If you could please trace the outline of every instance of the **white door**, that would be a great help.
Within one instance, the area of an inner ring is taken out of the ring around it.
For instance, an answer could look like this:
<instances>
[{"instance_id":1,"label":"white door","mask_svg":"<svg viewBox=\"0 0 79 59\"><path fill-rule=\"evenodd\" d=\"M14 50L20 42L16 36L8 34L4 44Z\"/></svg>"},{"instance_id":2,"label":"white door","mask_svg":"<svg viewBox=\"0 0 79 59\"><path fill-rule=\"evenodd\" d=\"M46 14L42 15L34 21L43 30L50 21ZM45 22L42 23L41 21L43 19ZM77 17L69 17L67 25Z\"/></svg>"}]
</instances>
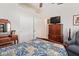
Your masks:
<instances>
[{"instance_id":1,"label":"white door","mask_svg":"<svg viewBox=\"0 0 79 59\"><path fill-rule=\"evenodd\" d=\"M20 17L20 42L26 42L33 39L33 16L28 14L21 14Z\"/></svg>"}]
</instances>

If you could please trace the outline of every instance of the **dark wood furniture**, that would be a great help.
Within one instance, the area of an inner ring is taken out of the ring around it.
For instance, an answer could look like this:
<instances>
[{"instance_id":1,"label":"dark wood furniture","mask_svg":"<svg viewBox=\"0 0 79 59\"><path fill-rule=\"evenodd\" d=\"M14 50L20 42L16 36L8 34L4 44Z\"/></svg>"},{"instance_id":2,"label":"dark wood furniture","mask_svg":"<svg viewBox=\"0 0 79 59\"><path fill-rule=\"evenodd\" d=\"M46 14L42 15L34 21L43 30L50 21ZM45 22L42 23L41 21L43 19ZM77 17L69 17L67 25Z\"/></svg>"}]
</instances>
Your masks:
<instances>
[{"instance_id":1,"label":"dark wood furniture","mask_svg":"<svg viewBox=\"0 0 79 59\"><path fill-rule=\"evenodd\" d=\"M48 38L50 41L54 41L58 42L63 43L63 24L49 24L48 27L49 27L48 30L49 28Z\"/></svg>"},{"instance_id":2,"label":"dark wood furniture","mask_svg":"<svg viewBox=\"0 0 79 59\"><path fill-rule=\"evenodd\" d=\"M9 28L10 32L9 30L10 34L6 35L2 35L0 34L0 47L4 47L14 44L18 43L18 36L12 33L11 27ZM6 19L0 19L0 25L4 24L2 25L9 23L11 25L10 21L9 21ZM0 32L1 33L6 33L0 28L1 31ZM7 32L7 31L6 30L6 32Z\"/></svg>"},{"instance_id":3,"label":"dark wood furniture","mask_svg":"<svg viewBox=\"0 0 79 59\"><path fill-rule=\"evenodd\" d=\"M16 35L10 35L12 36L4 37L0 37L0 47L5 47L10 46L14 44L18 44L18 36Z\"/></svg>"}]
</instances>

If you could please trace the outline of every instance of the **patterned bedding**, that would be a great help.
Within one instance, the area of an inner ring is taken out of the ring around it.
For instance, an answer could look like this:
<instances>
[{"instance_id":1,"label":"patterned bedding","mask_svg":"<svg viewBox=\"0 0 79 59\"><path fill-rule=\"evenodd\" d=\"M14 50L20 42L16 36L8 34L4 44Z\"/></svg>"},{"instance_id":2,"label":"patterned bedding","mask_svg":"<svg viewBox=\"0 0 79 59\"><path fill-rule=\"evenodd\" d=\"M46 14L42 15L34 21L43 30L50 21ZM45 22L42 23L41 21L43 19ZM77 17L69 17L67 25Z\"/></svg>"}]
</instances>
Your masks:
<instances>
[{"instance_id":1,"label":"patterned bedding","mask_svg":"<svg viewBox=\"0 0 79 59\"><path fill-rule=\"evenodd\" d=\"M65 49L62 45L54 43L49 42L44 40L39 39L35 39L28 42L29 43L26 42L20 43L16 45L11 46L4 48L0 48L0 56L67 56L67 53Z\"/></svg>"}]
</instances>

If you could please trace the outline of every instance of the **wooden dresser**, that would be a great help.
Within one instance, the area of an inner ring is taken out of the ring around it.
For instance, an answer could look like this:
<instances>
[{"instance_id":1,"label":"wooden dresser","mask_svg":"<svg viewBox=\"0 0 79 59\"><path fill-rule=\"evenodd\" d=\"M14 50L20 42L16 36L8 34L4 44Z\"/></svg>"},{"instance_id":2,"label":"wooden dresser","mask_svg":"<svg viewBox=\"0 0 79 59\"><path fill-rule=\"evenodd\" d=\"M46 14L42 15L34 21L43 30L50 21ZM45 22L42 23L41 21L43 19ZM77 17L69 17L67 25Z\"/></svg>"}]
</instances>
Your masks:
<instances>
[{"instance_id":1,"label":"wooden dresser","mask_svg":"<svg viewBox=\"0 0 79 59\"><path fill-rule=\"evenodd\" d=\"M10 36L4 37L0 37L0 48L3 47L5 47L10 46L14 44L18 44L18 36L16 35L12 35Z\"/></svg>"},{"instance_id":2,"label":"wooden dresser","mask_svg":"<svg viewBox=\"0 0 79 59\"><path fill-rule=\"evenodd\" d=\"M49 30L48 37L49 40L58 42L63 43L63 24L48 24L49 29L48 27Z\"/></svg>"},{"instance_id":3,"label":"wooden dresser","mask_svg":"<svg viewBox=\"0 0 79 59\"><path fill-rule=\"evenodd\" d=\"M0 47L4 47L9 46L9 45L18 43L18 35L15 34L15 30L11 30L11 24L9 20L7 19L0 19Z\"/></svg>"}]
</instances>

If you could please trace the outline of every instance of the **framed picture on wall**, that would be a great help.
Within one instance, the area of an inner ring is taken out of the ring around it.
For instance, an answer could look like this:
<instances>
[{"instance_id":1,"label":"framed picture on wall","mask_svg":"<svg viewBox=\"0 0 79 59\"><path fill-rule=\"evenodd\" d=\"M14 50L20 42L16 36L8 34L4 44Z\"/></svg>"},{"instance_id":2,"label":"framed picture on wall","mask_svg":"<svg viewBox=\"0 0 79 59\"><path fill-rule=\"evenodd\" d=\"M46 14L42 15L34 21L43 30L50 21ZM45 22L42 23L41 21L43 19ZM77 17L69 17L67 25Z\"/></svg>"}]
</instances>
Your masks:
<instances>
[{"instance_id":1,"label":"framed picture on wall","mask_svg":"<svg viewBox=\"0 0 79 59\"><path fill-rule=\"evenodd\" d=\"M73 18L73 25L78 26L79 26L79 15L74 15Z\"/></svg>"}]
</instances>

